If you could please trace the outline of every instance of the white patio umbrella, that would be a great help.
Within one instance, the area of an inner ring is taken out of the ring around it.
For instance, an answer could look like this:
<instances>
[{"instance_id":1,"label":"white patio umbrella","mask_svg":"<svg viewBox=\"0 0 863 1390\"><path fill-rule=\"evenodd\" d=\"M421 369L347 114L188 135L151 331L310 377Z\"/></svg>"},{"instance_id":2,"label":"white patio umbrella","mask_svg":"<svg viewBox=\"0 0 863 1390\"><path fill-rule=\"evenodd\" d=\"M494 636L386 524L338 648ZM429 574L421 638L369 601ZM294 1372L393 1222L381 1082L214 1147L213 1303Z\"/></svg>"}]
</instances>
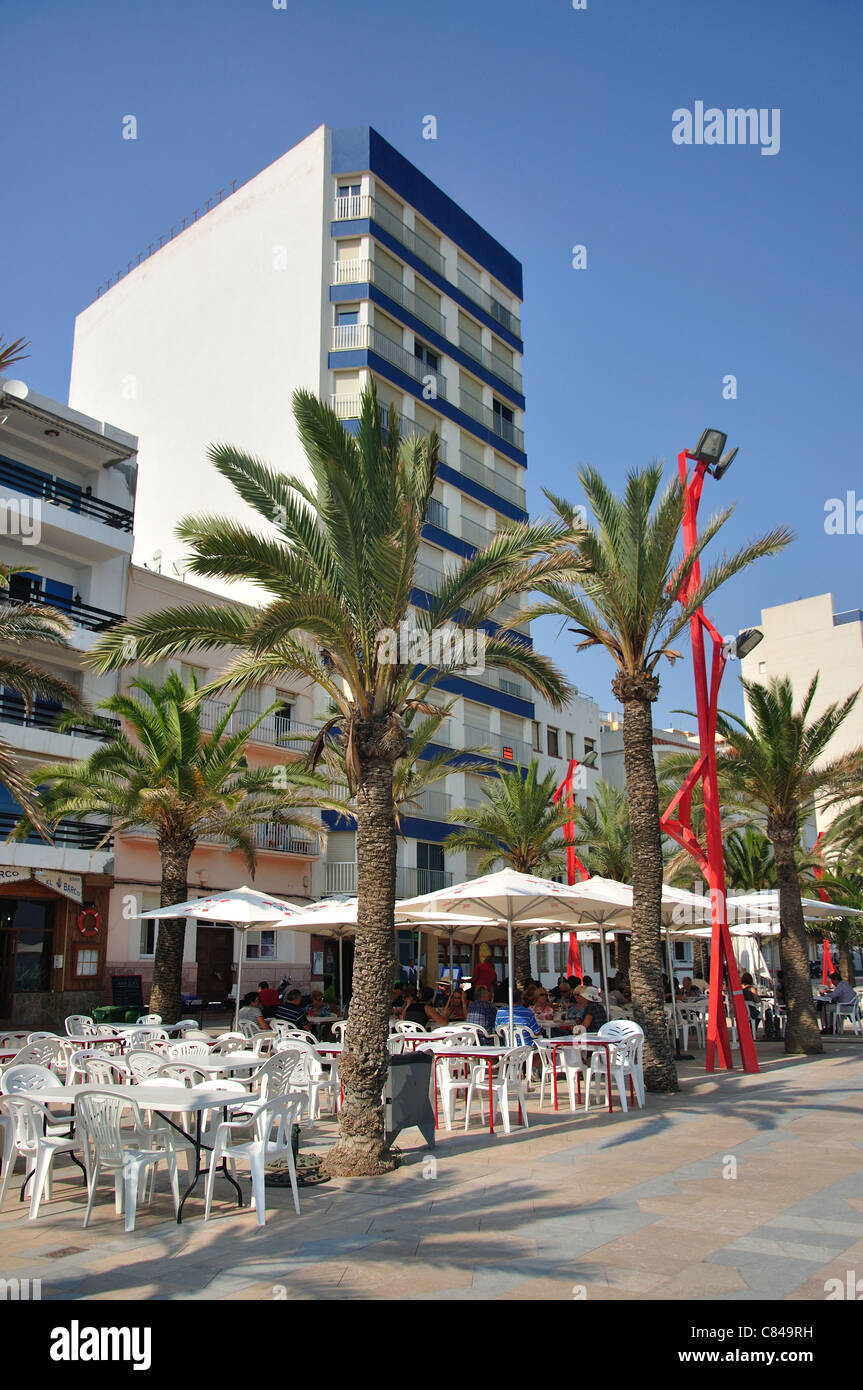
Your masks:
<instances>
[{"instance_id":1,"label":"white patio umbrella","mask_svg":"<svg viewBox=\"0 0 863 1390\"><path fill-rule=\"evenodd\" d=\"M779 889L767 889L728 898L729 907L733 906L740 920L752 920L758 918L767 918L778 921L780 917L779 896ZM801 898L804 919L813 921L863 916L863 910L843 906L826 901L807 898Z\"/></svg>"},{"instance_id":2,"label":"white patio umbrella","mask_svg":"<svg viewBox=\"0 0 863 1390\"><path fill-rule=\"evenodd\" d=\"M513 1022L512 943L513 928L579 924L584 922L584 892L591 880L578 885L565 885L507 868L499 872L400 902L398 912L406 921L429 921L456 914L505 923L507 935L510 1027Z\"/></svg>"},{"instance_id":3,"label":"white patio umbrella","mask_svg":"<svg viewBox=\"0 0 863 1390\"><path fill-rule=\"evenodd\" d=\"M338 940L340 993L342 989L343 940L356 934L358 898L354 897L328 898L292 913L284 925L293 930L328 936ZM450 981L453 977L453 941L476 943L485 940L498 939L501 934L501 925L462 916L449 918L445 923L434 920L418 923L412 920L403 920L400 916L401 903L396 902L395 926L419 926L433 934L445 937L449 940Z\"/></svg>"},{"instance_id":4,"label":"white patio umbrella","mask_svg":"<svg viewBox=\"0 0 863 1390\"><path fill-rule=\"evenodd\" d=\"M237 889L141 913L142 919L157 919L191 918L230 923L241 935L233 1026L237 1026L240 1003L244 951L241 943L247 931L259 929L276 930L290 928L292 918L304 909L245 886Z\"/></svg>"}]
</instances>

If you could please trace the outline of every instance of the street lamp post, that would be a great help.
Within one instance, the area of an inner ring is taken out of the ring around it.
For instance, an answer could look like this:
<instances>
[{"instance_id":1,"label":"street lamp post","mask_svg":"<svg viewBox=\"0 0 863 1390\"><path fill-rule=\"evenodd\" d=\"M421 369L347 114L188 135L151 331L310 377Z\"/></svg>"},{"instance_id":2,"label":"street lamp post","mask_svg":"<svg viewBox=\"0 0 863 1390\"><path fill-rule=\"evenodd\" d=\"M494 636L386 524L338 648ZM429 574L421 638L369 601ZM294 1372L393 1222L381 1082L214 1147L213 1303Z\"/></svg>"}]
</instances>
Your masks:
<instances>
[{"instance_id":1,"label":"street lamp post","mask_svg":"<svg viewBox=\"0 0 863 1390\"><path fill-rule=\"evenodd\" d=\"M717 1053L721 1069L734 1068L725 1015L723 985L727 978L744 1072L759 1072L750 1022L728 928L726 895L715 745L719 688L728 658L746 655L763 636L753 628L726 642L699 608L690 620L699 739L698 759L662 817L661 829L689 852L696 861L710 889L712 922L709 1005L706 1050L706 1072L713 1072ZM719 431L705 430L694 451L684 450L678 456L680 478L685 494L683 529L685 555L691 555L698 542L697 517L705 473L721 479L738 450L722 455L727 437ZM705 844L702 848L691 826L692 792L700 780L703 788ZM701 582L700 562L696 559L679 590L678 597L683 603L695 593ZM712 644L710 676L708 684L705 634ZM689 477L689 460L696 465Z\"/></svg>"}]
</instances>

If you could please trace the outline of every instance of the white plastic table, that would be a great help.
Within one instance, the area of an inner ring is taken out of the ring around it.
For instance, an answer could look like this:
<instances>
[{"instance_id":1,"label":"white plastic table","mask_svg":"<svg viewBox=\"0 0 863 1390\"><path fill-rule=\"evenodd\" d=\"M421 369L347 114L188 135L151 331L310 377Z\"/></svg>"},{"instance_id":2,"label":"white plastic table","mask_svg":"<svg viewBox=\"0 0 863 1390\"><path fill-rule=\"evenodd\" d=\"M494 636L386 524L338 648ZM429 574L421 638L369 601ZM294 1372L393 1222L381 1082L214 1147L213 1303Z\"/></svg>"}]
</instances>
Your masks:
<instances>
[{"instance_id":1,"label":"white plastic table","mask_svg":"<svg viewBox=\"0 0 863 1390\"><path fill-rule=\"evenodd\" d=\"M91 1093L111 1093L135 1103L142 1109L155 1111L193 1147L195 1155L195 1167L191 1182L181 1197L176 1222L181 1223L184 1204L196 1186L202 1174L200 1159L202 1150L211 1148L201 1142L202 1118L205 1113L215 1110L227 1111L248 1104L248 1097L221 1089L216 1084L191 1088L155 1082L145 1082L137 1085L105 1085L80 1084L21 1091L17 1093L25 1098L49 1105L60 1104L74 1108L79 1095ZM177 1116L194 1115L196 1120L195 1133L189 1134L170 1118L172 1114ZM221 1172L237 1191L237 1206L243 1206L242 1190L222 1161Z\"/></svg>"}]
</instances>

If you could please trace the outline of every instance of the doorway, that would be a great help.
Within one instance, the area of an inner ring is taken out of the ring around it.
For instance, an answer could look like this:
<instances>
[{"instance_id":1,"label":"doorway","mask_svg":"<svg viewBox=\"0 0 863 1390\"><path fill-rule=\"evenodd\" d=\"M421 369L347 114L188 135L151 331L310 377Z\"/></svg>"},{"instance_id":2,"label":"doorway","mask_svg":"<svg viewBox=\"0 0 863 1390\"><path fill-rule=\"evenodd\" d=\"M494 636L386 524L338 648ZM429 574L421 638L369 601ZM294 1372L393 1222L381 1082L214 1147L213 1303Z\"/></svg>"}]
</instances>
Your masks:
<instances>
[{"instance_id":1,"label":"doorway","mask_svg":"<svg viewBox=\"0 0 863 1390\"><path fill-rule=\"evenodd\" d=\"M5 898L0 901L0 1017L12 1018L15 994L50 993L53 956L54 924L54 903L22 899Z\"/></svg>"},{"instance_id":2,"label":"doorway","mask_svg":"<svg viewBox=\"0 0 863 1390\"><path fill-rule=\"evenodd\" d=\"M204 1003L226 1001L229 997L233 981L234 942L235 932L232 927L216 927L198 920L197 927L196 950L197 974L197 995Z\"/></svg>"}]
</instances>

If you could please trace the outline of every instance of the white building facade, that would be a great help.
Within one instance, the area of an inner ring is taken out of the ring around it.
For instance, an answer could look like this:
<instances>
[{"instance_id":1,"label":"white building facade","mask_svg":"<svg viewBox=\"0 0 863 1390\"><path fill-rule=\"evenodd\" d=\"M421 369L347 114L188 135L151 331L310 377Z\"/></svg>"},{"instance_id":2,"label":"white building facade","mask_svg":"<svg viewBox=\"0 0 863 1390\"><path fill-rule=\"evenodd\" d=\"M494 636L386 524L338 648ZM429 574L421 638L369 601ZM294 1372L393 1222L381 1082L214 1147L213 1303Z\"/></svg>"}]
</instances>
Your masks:
<instances>
[{"instance_id":1,"label":"white building facade","mask_svg":"<svg viewBox=\"0 0 863 1390\"><path fill-rule=\"evenodd\" d=\"M810 717L817 717L830 703L842 703L855 691L863 687L863 611L857 609L835 613L832 594L824 594L762 609L760 625L764 639L741 663L743 679L767 685L772 677L789 677L798 707L814 676L818 674L818 685ZM862 696L830 744L825 756L829 760L863 746L863 700ZM825 829L835 812L817 809L815 818L817 832Z\"/></svg>"},{"instance_id":2,"label":"white building facade","mask_svg":"<svg viewBox=\"0 0 863 1390\"><path fill-rule=\"evenodd\" d=\"M1 584L0 603L46 606L65 612L71 623L67 647L32 641L3 652L6 657L22 656L70 684L86 704L93 706L116 690L117 675L97 676L83 664L99 635L125 617L136 475L136 438L29 390L24 383L0 379L0 562L12 572ZM106 959L109 893L113 884L114 846L106 825L61 820L49 844L34 831L22 842L0 845L0 1022L49 1023L65 1012L89 1011L90 1004L101 1002ZM12 685L0 687L0 735L27 773L42 764L88 758L101 737L81 723L61 732L56 726L63 710L57 702L36 697L30 709ZM4 841L20 817L20 809L5 786L0 783L0 836Z\"/></svg>"},{"instance_id":3,"label":"white building facade","mask_svg":"<svg viewBox=\"0 0 863 1390\"><path fill-rule=\"evenodd\" d=\"M440 466L424 535L413 602L426 608L444 573L490 540L504 519L526 520L521 265L505 248L371 128L337 131L321 127L163 246L88 307L77 320L69 399L82 407L111 406L141 437L141 469L136 525L136 557L149 564L157 551L164 570L182 570L182 546L172 533L181 516L206 511L252 518L205 458L208 444L230 441L286 472L310 479L290 410L291 393L300 386L329 400L349 431L357 428L361 390L374 380L384 409L394 404L407 432L440 435ZM437 745L454 751L471 745L488 749L487 769L526 764L534 754L536 707L528 686L513 673L478 670L469 677L442 680L434 699L452 706ZM444 852L449 810L481 797L482 776L455 769L403 822L396 887L400 897L448 885L472 872L465 856ZM353 892L356 884L355 834L331 822L326 855L325 892ZM551 725L561 731L560 752L549 756L566 772L566 732L581 747L585 737L598 741L598 720L584 701L578 703ZM511 603L495 615L532 641ZM406 961L413 950L408 936L399 946Z\"/></svg>"}]
</instances>

